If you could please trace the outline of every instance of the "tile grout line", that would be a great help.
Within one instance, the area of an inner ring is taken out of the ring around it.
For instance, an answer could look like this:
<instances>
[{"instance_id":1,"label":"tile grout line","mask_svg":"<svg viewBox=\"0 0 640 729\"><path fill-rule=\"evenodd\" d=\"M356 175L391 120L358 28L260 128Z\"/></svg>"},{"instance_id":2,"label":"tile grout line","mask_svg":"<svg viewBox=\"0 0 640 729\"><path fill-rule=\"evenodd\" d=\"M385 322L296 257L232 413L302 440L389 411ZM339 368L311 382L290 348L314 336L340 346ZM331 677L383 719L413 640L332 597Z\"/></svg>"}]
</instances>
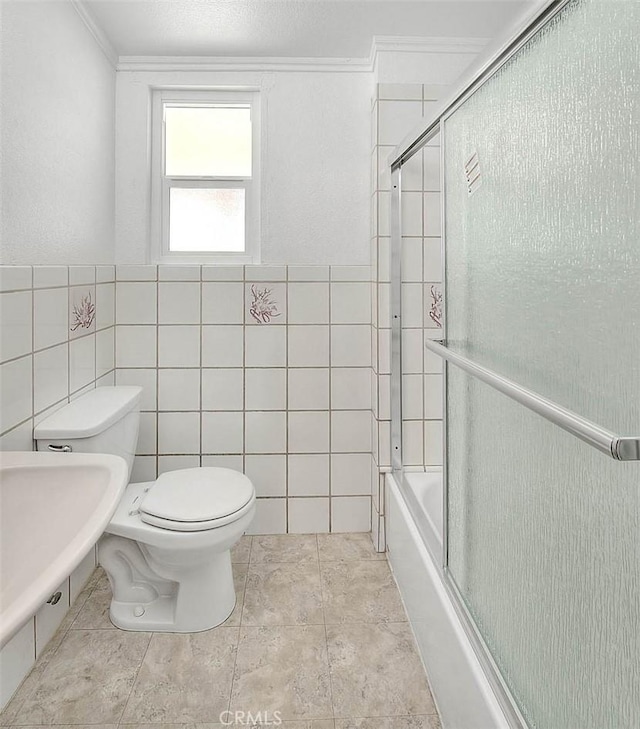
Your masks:
<instances>
[{"instance_id":1,"label":"tile grout line","mask_svg":"<svg viewBox=\"0 0 640 729\"><path fill-rule=\"evenodd\" d=\"M121 713L116 722L117 727L122 723L122 719L126 712L138 679L141 670L149 650L152 641L156 633L151 631L144 653L136 671L132 682L130 691L128 693ZM141 634L140 632L135 634Z\"/></svg>"}]
</instances>

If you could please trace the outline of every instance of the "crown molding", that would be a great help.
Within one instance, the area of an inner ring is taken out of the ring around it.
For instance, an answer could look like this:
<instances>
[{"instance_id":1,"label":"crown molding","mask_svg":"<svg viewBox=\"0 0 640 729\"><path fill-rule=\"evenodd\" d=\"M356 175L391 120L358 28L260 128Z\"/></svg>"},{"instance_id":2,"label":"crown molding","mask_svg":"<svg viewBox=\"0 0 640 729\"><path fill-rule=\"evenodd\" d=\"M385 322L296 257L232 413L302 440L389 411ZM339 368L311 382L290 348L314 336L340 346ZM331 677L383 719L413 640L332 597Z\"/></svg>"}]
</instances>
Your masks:
<instances>
[{"instance_id":1,"label":"crown molding","mask_svg":"<svg viewBox=\"0 0 640 729\"><path fill-rule=\"evenodd\" d=\"M420 53L472 53L477 54L485 49L491 39L480 37L473 38L465 37L420 37L398 36L374 36L371 49L370 62L372 66L378 53L385 52Z\"/></svg>"},{"instance_id":2,"label":"crown molding","mask_svg":"<svg viewBox=\"0 0 640 729\"><path fill-rule=\"evenodd\" d=\"M74 8L95 40L98 46L113 68L116 69L118 64L118 54L108 38L91 13L85 0L70 0L71 4Z\"/></svg>"},{"instance_id":3,"label":"crown molding","mask_svg":"<svg viewBox=\"0 0 640 729\"><path fill-rule=\"evenodd\" d=\"M120 56L117 62L117 71L251 71L290 72L294 71L313 72L358 72L369 73L373 71L378 54L386 52L407 53L468 53L477 54L485 48L489 40L484 38L444 38L389 36L374 36L369 58L316 58L294 57L237 57L197 56ZM82 0L71 0L75 3L81 4Z\"/></svg>"},{"instance_id":4,"label":"crown molding","mask_svg":"<svg viewBox=\"0 0 640 729\"><path fill-rule=\"evenodd\" d=\"M294 71L315 72L371 72L371 63L369 59L334 58L266 57L232 57L198 56L119 56L117 71L251 71L290 72Z\"/></svg>"}]
</instances>

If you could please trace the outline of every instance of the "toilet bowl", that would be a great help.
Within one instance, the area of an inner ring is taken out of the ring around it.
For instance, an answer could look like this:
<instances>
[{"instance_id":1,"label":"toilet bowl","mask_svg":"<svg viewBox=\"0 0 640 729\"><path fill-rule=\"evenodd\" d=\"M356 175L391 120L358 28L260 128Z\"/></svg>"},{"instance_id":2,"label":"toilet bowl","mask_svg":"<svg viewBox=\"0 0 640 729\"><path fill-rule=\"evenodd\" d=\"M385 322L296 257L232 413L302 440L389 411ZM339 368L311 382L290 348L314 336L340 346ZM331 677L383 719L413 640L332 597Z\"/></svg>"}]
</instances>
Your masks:
<instances>
[{"instance_id":1,"label":"toilet bowl","mask_svg":"<svg viewBox=\"0 0 640 729\"><path fill-rule=\"evenodd\" d=\"M110 618L114 625L125 630L164 632L195 632L209 629L225 621L233 611L236 599L229 551L248 527L255 513L255 491L248 477L231 469L202 467L164 473L155 481L128 485L99 545L99 561L108 576L112 591ZM36 426L34 433L38 449L65 452L108 452L125 457L131 472L138 432L140 387L106 387L93 391L64 407Z\"/></svg>"}]
</instances>

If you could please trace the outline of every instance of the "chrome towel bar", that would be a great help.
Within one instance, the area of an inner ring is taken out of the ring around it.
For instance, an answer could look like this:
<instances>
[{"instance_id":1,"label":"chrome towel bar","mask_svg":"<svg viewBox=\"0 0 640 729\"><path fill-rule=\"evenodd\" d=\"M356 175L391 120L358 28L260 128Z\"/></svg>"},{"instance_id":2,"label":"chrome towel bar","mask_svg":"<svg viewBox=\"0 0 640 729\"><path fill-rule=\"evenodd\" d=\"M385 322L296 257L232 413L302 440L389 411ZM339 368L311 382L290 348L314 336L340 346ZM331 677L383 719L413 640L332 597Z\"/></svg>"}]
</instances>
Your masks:
<instances>
[{"instance_id":1,"label":"chrome towel bar","mask_svg":"<svg viewBox=\"0 0 640 729\"><path fill-rule=\"evenodd\" d=\"M436 341L427 339L425 343L426 348L507 396L616 460L623 461L640 460L640 436L619 436L532 391L527 389L504 377L477 364Z\"/></svg>"}]
</instances>

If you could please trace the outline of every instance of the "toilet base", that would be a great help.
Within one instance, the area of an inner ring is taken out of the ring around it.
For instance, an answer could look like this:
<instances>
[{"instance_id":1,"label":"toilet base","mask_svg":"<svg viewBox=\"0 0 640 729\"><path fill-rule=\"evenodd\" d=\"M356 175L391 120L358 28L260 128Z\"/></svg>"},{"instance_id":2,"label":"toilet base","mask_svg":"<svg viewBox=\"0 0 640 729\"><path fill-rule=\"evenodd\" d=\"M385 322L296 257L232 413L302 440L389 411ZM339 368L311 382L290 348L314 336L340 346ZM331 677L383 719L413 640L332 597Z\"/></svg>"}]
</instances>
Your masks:
<instances>
[{"instance_id":1,"label":"toilet base","mask_svg":"<svg viewBox=\"0 0 640 729\"><path fill-rule=\"evenodd\" d=\"M110 619L116 627L126 630L144 632L200 632L220 625L232 614L236 599L229 549L207 555L207 559L196 564L185 564L184 557L178 565L168 563L162 551L120 536L104 535L99 548L100 562L109 578L113 595L110 610Z\"/></svg>"},{"instance_id":2,"label":"toilet base","mask_svg":"<svg viewBox=\"0 0 640 729\"><path fill-rule=\"evenodd\" d=\"M158 632L189 633L206 631L223 623L231 614L235 606L235 596L230 610L222 611L222 617L210 618L202 627L186 627L174 620L175 604L172 598L161 597L149 604L135 604L112 600L109 612L109 619L115 627L123 630L141 632L151 631ZM141 609L145 610L142 615L135 614Z\"/></svg>"}]
</instances>

